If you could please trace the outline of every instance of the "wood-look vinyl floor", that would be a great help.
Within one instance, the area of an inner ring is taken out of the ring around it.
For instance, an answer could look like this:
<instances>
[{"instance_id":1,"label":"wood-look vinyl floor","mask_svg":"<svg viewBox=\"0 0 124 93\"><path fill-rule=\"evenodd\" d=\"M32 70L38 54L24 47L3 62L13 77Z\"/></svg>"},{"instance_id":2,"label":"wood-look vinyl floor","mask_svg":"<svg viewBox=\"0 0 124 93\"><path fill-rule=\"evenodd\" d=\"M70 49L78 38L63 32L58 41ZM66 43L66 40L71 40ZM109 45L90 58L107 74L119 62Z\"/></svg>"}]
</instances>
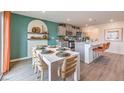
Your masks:
<instances>
[{"instance_id":1,"label":"wood-look vinyl floor","mask_svg":"<svg viewBox=\"0 0 124 93\"><path fill-rule=\"evenodd\" d=\"M16 62L11 62L10 65L10 71L3 76L2 80L5 81L9 81L7 80L12 81L32 81L36 80L34 81L38 80L37 77L37 76L38 75L34 74L31 63L31 59L28 60L27 60Z\"/></svg>"},{"instance_id":2,"label":"wood-look vinyl floor","mask_svg":"<svg viewBox=\"0 0 124 93\"><path fill-rule=\"evenodd\" d=\"M124 55L120 55L116 54L106 53L105 55L99 58L92 63L90 64L86 64L82 62L81 63L81 81L123 81L124 79ZM31 64L31 60L23 60L25 61L15 62L11 63L10 70L11 71L7 73L7 74L3 76L2 80L5 81L14 81L12 80L17 81L36 81L40 79L37 79L37 75L35 74L34 74Z\"/></svg>"},{"instance_id":3,"label":"wood-look vinyl floor","mask_svg":"<svg viewBox=\"0 0 124 93\"><path fill-rule=\"evenodd\" d=\"M124 55L120 55L116 54L106 53L105 55L99 58L92 63L88 65L89 64L81 64L81 80L88 81L120 81L124 80Z\"/></svg>"}]
</instances>

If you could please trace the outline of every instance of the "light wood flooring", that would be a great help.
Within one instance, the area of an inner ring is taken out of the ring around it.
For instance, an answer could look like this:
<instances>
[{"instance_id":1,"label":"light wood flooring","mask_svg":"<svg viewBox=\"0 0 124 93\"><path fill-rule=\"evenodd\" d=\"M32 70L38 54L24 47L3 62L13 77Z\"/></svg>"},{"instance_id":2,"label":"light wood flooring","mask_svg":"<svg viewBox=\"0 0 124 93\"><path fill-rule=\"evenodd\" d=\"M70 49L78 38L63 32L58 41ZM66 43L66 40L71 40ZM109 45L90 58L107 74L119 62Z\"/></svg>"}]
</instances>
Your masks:
<instances>
[{"instance_id":1,"label":"light wood flooring","mask_svg":"<svg viewBox=\"0 0 124 93\"><path fill-rule=\"evenodd\" d=\"M26 60L17 62L11 62L10 65L10 71L6 74L3 76L2 80L5 81L9 81L7 80L12 81L32 81L36 80L34 81L38 80L37 77L37 76L38 75L34 74L31 63L31 59L28 59L30 60Z\"/></svg>"},{"instance_id":2,"label":"light wood flooring","mask_svg":"<svg viewBox=\"0 0 124 93\"><path fill-rule=\"evenodd\" d=\"M123 81L124 79L124 55L120 55L116 54L106 53L105 55L99 58L92 63L90 64L86 64L82 62L81 63L81 81ZM33 71L31 65L31 60L26 60L24 61L11 63L10 72L3 76L2 80L5 81L14 81L12 80L16 81L20 80L21 81L36 81L40 79L37 79L37 75L33 73ZM47 76L46 77L47 79Z\"/></svg>"}]
</instances>

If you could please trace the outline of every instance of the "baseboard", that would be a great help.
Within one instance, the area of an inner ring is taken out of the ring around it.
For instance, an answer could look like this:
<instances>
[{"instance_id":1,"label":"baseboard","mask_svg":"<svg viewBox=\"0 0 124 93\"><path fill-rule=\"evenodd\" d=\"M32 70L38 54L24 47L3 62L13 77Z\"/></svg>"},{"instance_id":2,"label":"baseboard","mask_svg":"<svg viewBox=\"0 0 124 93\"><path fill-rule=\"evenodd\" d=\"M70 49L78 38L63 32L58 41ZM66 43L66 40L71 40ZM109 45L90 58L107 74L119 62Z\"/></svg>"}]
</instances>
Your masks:
<instances>
[{"instance_id":1,"label":"baseboard","mask_svg":"<svg viewBox=\"0 0 124 93\"><path fill-rule=\"evenodd\" d=\"M105 52L116 54L124 55L124 53L122 52L111 51L107 51Z\"/></svg>"},{"instance_id":2,"label":"baseboard","mask_svg":"<svg viewBox=\"0 0 124 93\"><path fill-rule=\"evenodd\" d=\"M22 57L24 58L19 58L10 60L10 62L14 62L24 60L32 58L30 57Z\"/></svg>"},{"instance_id":3,"label":"baseboard","mask_svg":"<svg viewBox=\"0 0 124 93\"><path fill-rule=\"evenodd\" d=\"M0 74L0 82L2 80L3 74Z\"/></svg>"}]
</instances>

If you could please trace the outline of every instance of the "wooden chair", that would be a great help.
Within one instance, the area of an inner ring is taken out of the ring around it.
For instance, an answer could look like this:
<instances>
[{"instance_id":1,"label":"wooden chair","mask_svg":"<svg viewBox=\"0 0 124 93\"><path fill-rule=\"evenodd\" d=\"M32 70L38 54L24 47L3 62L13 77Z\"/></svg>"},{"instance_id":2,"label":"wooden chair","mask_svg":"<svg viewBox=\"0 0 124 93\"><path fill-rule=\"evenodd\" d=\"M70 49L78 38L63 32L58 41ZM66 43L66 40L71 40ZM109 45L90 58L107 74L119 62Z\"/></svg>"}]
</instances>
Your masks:
<instances>
[{"instance_id":1,"label":"wooden chair","mask_svg":"<svg viewBox=\"0 0 124 93\"><path fill-rule=\"evenodd\" d=\"M37 55L37 60L35 65L36 65L38 77L37 78L41 77L40 78L40 80L43 80L44 76L45 69L46 71L48 68L47 64L41 59L39 55Z\"/></svg>"},{"instance_id":2,"label":"wooden chair","mask_svg":"<svg viewBox=\"0 0 124 93\"><path fill-rule=\"evenodd\" d=\"M73 75L76 69L77 60L77 56L73 56L65 58L65 60L64 60L62 65L58 70L58 75L61 79L65 81L66 79L67 78Z\"/></svg>"},{"instance_id":3,"label":"wooden chair","mask_svg":"<svg viewBox=\"0 0 124 93\"><path fill-rule=\"evenodd\" d=\"M34 69L34 73L38 73L37 72L36 64L37 60L36 52L33 48L32 53L32 68Z\"/></svg>"},{"instance_id":4,"label":"wooden chair","mask_svg":"<svg viewBox=\"0 0 124 93\"><path fill-rule=\"evenodd\" d=\"M37 78L41 77L40 78L40 80L43 80L44 76L45 69L46 71L48 67L46 63L44 63L44 62L40 57L38 54L37 59L36 65L38 77Z\"/></svg>"},{"instance_id":5,"label":"wooden chair","mask_svg":"<svg viewBox=\"0 0 124 93\"><path fill-rule=\"evenodd\" d=\"M43 80L44 75L44 71L48 68L47 66L40 57L41 56L37 55L35 50L33 50L32 53L32 68L34 69L34 73L37 73L38 75L37 79L38 78L40 77L40 80Z\"/></svg>"}]
</instances>

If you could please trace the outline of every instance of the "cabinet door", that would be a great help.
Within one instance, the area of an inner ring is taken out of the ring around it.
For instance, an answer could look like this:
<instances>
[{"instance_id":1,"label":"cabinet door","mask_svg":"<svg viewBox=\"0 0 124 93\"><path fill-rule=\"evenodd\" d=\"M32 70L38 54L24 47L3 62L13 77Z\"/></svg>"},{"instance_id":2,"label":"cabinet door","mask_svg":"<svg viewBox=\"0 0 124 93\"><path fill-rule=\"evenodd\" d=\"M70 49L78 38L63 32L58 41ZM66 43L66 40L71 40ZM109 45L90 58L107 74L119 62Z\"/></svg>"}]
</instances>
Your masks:
<instances>
[{"instance_id":1,"label":"cabinet door","mask_svg":"<svg viewBox=\"0 0 124 93\"><path fill-rule=\"evenodd\" d=\"M73 30L73 36L76 36L76 32L77 32L75 28L73 28L72 32Z\"/></svg>"},{"instance_id":2,"label":"cabinet door","mask_svg":"<svg viewBox=\"0 0 124 93\"><path fill-rule=\"evenodd\" d=\"M58 36L59 35L66 35L66 28L63 26L59 26Z\"/></svg>"}]
</instances>

